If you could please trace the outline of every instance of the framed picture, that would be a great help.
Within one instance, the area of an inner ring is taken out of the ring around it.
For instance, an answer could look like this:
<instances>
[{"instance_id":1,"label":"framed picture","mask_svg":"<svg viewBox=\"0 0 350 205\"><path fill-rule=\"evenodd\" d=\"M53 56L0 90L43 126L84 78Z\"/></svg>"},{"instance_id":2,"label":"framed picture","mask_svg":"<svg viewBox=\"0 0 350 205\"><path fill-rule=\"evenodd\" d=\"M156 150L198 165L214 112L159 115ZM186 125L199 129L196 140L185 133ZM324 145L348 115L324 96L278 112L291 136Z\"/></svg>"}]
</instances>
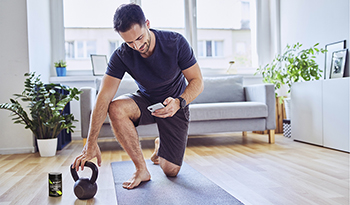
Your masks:
<instances>
[{"instance_id":1,"label":"framed picture","mask_svg":"<svg viewBox=\"0 0 350 205\"><path fill-rule=\"evenodd\" d=\"M341 50L333 52L332 57L331 65L331 69L330 78L342 78L344 74L344 70L346 62L347 50L348 49L344 49L342 50Z\"/></svg>"},{"instance_id":2,"label":"framed picture","mask_svg":"<svg viewBox=\"0 0 350 205\"><path fill-rule=\"evenodd\" d=\"M330 75L331 66L332 60L332 55L334 51L338 51L346 48L346 40L341 40L343 41L340 41L332 43L325 45L325 50L326 48L327 52L325 52L325 61L324 74L324 79L329 79Z\"/></svg>"}]
</instances>

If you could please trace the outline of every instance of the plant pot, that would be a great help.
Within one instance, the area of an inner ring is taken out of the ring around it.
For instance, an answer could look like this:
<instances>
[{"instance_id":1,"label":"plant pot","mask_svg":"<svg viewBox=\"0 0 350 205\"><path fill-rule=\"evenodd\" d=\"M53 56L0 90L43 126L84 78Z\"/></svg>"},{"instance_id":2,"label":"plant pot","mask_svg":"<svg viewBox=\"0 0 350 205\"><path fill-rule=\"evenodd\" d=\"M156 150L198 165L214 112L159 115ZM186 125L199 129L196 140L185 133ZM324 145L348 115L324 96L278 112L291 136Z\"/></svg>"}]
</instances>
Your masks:
<instances>
[{"instance_id":1,"label":"plant pot","mask_svg":"<svg viewBox=\"0 0 350 205\"><path fill-rule=\"evenodd\" d=\"M56 70L57 76L66 76L66 67L56 67Z\"/></svg>"},{"instance_id":2,"label":"plant pot","mask_svg":"<svg viewBox=\"0 0 350 205\"><path fill-rule=\"evenodd\" d=\"M291 120L291 98L286 98L284 99L284 103L286 114L286 119Z\"/></svg>"},{"instance_id":3,"label":"plant pot","mask_svg":"<svg viewBox=\"0 0 350 205\"><path fill-rule=\"evenodd\" d=\"M57 138L52 138L54 139L37 139L37 143L39 151L41 157L50 157L55 156L57 148Z\"/></svg>"}]
</instances>

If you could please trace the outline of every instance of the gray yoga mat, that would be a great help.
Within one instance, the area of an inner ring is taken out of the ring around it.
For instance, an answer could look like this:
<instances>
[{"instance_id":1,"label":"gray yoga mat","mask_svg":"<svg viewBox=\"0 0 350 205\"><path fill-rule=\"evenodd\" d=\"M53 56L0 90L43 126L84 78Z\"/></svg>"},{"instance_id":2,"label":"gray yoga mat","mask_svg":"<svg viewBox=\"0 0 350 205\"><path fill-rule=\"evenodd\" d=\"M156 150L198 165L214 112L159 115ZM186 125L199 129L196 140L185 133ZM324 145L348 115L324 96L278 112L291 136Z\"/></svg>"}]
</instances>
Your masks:
<instances>
[{"instance_id":1,"label":"gray yoga mat","mask_svg":"<svg viewBox=\"0 0 350 205\"><path fill-rule=\"evenodd\" d=\"M155 205L159 204L163 205L193 205L197 204L204 205L211 205L215 204L222 205L241 205L242 203L203 175L184 162L180 171L177 177L166 177L159 165L154 165L150 160L146 160L146 162L148 169L151 174L151 180L147 182L142 182L137 188L129 190L123 188L122 183L131 177L135 170L132 161L124 161L111 163L115 186L118 205L147 205L145 204Z\"/></svg>"}]
</instances>

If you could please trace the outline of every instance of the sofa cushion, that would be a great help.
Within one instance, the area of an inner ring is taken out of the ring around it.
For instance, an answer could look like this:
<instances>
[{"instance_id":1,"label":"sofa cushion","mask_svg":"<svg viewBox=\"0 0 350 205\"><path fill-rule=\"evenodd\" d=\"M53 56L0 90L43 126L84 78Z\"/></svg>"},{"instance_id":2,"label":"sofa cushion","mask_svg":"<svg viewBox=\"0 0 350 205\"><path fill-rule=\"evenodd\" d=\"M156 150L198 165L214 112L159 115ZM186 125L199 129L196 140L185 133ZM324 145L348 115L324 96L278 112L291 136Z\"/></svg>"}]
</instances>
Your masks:
<instances>
[{"instance_id":1,"label":"sofa cushion","mask_svg":"<svg viewBox=\"0 0 350 205\"><path fill-rule=\"evenodd\" d=\"M204 77L203 79L204 85L204 89L202 93L191 103L193 104L202 103L206 103L229 102L241 102L245 100L243 89L243 80L242 76L226 76L222 77Z\"/></svg>"},{"instance_id":2,"label":"sofa cushion","mask_svg":"<svg viewBox=\"0 0 350 205\"><path fill-rule=\"evenodd\" d=\"M190 121L199 121L212 120L235 119L261 118L268 117L268 109L266 104L258 102L233 102L231 103L208 103L194 104L190 104L189 109L190 107Z\"/></svg>"}]
</instances>

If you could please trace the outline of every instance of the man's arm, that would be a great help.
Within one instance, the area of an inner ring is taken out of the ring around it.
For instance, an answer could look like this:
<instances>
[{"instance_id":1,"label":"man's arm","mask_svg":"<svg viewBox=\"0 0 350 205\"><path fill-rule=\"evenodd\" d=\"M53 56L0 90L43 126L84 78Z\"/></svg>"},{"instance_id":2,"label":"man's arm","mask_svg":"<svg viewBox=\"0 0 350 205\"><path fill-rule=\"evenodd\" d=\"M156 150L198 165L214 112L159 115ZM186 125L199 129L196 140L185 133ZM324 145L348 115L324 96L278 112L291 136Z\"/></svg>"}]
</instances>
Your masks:
<instances>
[{"instance_id":1,"label":"man's arm","mask_svg":"<svg viewBox=\"0 0 350 205\"><path fill-rule=\"evenodd\" d=\"M195 63L194 65L182 71L184 75L188 82L188 84L185 90L181 96L181 97L185 99L187 104L191 102L202 92L204 88L202 75L199 67L198 63ZM168 97L163 103L167 107L157 110L151 114L154 115L154 116L164 118L168 117L172 117L180 108L180 103L179 99L175 99L171 97Z\"/></svg>"},{"instance_id":2,"label":"man's arm","mask_svg":"<svg viewBox=\"0 0 350 205\"><path fill-rule=\"evenodd\" d=\"M185 70L183 70L183 73L188 82L188 84L184 92L181 96L181 97L185 99L187 103L188 104L194 100L203 90L204 88L202 75L199 66L197 62L196 64ZM176 99L178 105L181 105L178 103L180 103L178 99Z\"/></svg>"},{"instance_id":3,"label":"man's arm","mask_svg":"<svg viewBox=\"0 0 350 205\"><path fill-rule=\"evenodd\" d=\"M97 97L96 102L93 109L90 123L88 135L87 142L83 149L81 154L75 159L73 164L73 168L79 169L80 164L82 171L86 161L93 159L95 157L97 157L98 165L101 166L101 154L97 142L98 136L103 123L107 115L109 105L118 89L121 80L107 75L104 75L101 83L101 87L98 93Z\"/></svg>"}]
</instances>

